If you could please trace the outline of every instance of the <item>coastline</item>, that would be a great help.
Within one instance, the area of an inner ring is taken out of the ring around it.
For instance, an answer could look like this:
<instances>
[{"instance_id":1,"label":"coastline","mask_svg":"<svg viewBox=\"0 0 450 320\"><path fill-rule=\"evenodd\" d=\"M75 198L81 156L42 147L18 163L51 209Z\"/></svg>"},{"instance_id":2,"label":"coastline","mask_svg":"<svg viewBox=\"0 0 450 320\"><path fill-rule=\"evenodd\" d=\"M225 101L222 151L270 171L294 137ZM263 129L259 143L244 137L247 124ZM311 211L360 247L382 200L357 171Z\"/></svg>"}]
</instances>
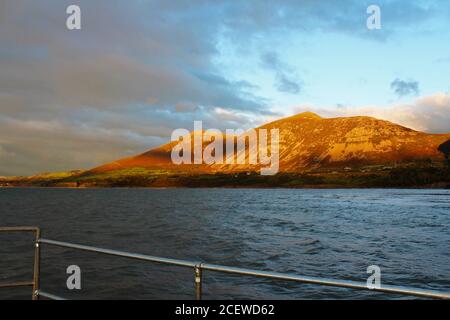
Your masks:
<instances>
[{"instance_id":1,"label":"coastline","mask_svg":"<svg viewBox=\"0 0 450 320\"><path fill-rule=\"evenodd\" d=\"M440 186L413 186L391 187L367 187L331 186L296 186L290 187L278 186L239 186L203 187L205 186L197 187L175 186L162 187L128 186L97 186L81 187L59 186L48 186L19 185L15 186L0 186L0 189L63 189L84 190L107 189L153 189L157 190L174 189L246 189L250 190L257 189L309 189L332 190L359 190L363 189L372 190L393 190L397 189L408 190L446 190L450 189L450 185Z\"/></svg>"},{"instance_id":2,"label":"coastline","mask_svg":"<svg viewBox=\"0 0 450 320\"><path fill-rule=\"evenodd\" d=\"M263 176L255 172L239 172L228 174L219 172L211 173L162 172L149 170L144 173L117 172L92 175L81 172L61 174L46 174L27 177L1 177L0 182L0 188L65 188L69 189L102 188L150 188L154 189L183 188L250 188L265 189L269 188L300 189L381 189L397 188L414 189L450 189L450 167L444 165L438 166L416 166L375 170L357 169L350 171L332 169L327 171L289 172L283 172L270 176Z\"/></svg>"}]
</instances>

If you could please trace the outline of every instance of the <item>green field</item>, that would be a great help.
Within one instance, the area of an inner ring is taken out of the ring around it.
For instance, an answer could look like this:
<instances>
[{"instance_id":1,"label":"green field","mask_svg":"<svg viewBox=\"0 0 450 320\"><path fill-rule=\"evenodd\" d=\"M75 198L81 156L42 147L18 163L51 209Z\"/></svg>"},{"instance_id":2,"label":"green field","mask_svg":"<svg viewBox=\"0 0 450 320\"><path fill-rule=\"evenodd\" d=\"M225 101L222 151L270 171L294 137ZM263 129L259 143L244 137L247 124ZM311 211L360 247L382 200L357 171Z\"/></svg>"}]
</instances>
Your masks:
<instances>
[{"instance_id":1,"label":"green field","mask_svg":"<svg viewBox=\"0 0 450 320\"><path fill-rule=\"evenodd\" d=\"M77 171L45 174L29 177L0 178L0 186L68 187L188 187L192 188L199 187L252 187L317 188L377 188L400 187L435 187L446 188L450 187L450 167L442 163L435 163L423 161L391 166L366 166L355 168L323 168L300 173L281 173L271 176L263 176L256 172L244 172L229 174L220 173L198 174L140 168L125 169L98 174L89 174L89 172Z\"/></svg>"}]
</instances>

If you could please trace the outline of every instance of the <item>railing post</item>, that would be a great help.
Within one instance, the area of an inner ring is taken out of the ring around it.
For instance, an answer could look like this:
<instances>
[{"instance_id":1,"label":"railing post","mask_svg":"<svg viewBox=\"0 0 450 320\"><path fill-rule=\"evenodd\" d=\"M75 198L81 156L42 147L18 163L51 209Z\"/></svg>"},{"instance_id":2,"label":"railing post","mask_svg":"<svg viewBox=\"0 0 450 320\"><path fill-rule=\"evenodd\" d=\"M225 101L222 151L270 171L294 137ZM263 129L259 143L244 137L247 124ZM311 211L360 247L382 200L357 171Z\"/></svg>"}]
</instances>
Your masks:
<instances>
[{"instance_id":1,"label":"railing post","mask_svg":"<svg viewBox=\"0 0 450 320\"><path fill-rule=\"evenodd\" d=\"M202 298L202 269L201 264L197 264L194 268L195 274L195 299L197 300L201 300Z\"/></svg>"},{"instance_id":2,"label":"railing post","mask_svg":"<svg viewBox=\"0 0 450 320\"><path fill-rule=\"evenodd\" d=\"M40 229L41 228L37 228L35 234L35 249L34 264L33 281L33 285L32 300L37 300L39 299L40 279L40 245L39 241L41 236Z\"/></svg>"}]
</instances>

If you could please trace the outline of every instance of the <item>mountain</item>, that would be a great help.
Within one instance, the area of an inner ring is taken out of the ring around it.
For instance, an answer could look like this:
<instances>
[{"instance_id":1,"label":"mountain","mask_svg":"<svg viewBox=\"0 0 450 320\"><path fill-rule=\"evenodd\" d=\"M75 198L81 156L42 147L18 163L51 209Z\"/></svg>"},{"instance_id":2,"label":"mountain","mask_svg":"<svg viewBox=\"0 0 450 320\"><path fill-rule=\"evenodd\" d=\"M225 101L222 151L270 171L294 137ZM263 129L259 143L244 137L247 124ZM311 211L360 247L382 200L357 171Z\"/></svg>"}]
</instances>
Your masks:
<instances>
[{"instance_id":1,"label":"mountain","mask_svg":"<svg viewBox=\"0 0 450 320\"><path fill-rule=\"evenodd\" d=\"M279 129L279 172L302 172L319 168L335 168L371 165L392 165L406 162L427 160L432 161L443 161L444 156L438 149L441 144L450 139L450 134L429 134L417 131L386 121L364 116L332 118L323 118L311 112L306 112L266 124L256 129ZM247 164L239 165L214 164L210 165L174 165L171 160L171 150L178 142L171 142L139 155L112 162L90 170L88 174L96 174L119 170L128 170L134 168L183 172L221 172L252 171L259 170L260 166ZM208 144L204 143L203 148Z\"/></svg>"},{"instance_id":2,"label":"mountain","mask_svg":"<svg viewBox=\"0 0 450 320\"><path fill-rule=\"evenodd\" d=\"M88 171L86 174L101 174L107 172L119 170L127 170L135 168L140 168L148 170L157 170L181 172L200 172L211 171L208 165L185 164L175 165L172 161L171 156L172 150L178 143L176 140L150 150L142 154L135 156L122 159L100 166ZM191 146L194 146L194 137L197 135L202 135L204 132L190 132ZM227 139L225 135L222 135L223 139ZM191 157L192 162L193 164L193 157Z\"/></svg>"},{"instance_id":3,"label":"mountain","mask_svg":"<svg viewBox=\"0 0 450 320\"><path fill-rule=\"evenodd\" d=\"M330 118L323 118L311 112L306 112L265 124L256 129L257 135L264 129L270 134L270 129L279 129L279 174L269 176L261 175L260 170L268 165L249 164L248 150L252 144L247 143L245 150L234 149L235 155L221 158L235 160L239 154L246 160L244 164L185 164L177 165L172 162L171 154L178 141L170 142L139 155L115 161L83 172L75 171L67 173L47 174L30 177L12 178L5 177L0 179L0 186L30 186L100 187L294 187L450 187L450 134L430 134L413 130L390 122L365 116ZM236 143L238 135L217 135L218 143L224 151L227 140L233 139ZM193 146L204 131L190 133L182 139ZM207 141L200 146L200 150L205 150L211 142Z\"/></svg>"}]
</instances>

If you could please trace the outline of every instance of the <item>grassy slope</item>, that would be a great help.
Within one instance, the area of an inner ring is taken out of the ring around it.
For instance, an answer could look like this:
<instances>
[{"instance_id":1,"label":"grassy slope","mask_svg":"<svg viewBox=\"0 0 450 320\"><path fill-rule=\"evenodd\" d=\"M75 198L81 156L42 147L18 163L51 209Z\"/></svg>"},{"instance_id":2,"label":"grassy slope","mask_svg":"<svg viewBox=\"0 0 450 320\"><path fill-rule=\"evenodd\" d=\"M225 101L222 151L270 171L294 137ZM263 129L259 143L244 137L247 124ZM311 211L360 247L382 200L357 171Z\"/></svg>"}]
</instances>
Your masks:
<instances>
[{"instance_id":1,"label":"grassy slope","mask_svg":"<svg viewBox=\"0 0 450 320\"><path fill-rule=\"evenodd\" d=\"M330 188L334 187L353 188L370 187L374 188L391 187L450 187L450 167L437 162L415 162L401 165L394 168L378 166L354 168L348 171L341 168L329 169L299 173L282 173L272 176L262 176L258 173L248 172L229 174L220 173L212 174L191 174L159 170L153 170L142 168L136 168L120 170L90 175L78 171L63 173L47 174L25 178L1 179L0 185L18 186L95 187L275 187L298 188Z\"/></svg>"}]
</instances>

